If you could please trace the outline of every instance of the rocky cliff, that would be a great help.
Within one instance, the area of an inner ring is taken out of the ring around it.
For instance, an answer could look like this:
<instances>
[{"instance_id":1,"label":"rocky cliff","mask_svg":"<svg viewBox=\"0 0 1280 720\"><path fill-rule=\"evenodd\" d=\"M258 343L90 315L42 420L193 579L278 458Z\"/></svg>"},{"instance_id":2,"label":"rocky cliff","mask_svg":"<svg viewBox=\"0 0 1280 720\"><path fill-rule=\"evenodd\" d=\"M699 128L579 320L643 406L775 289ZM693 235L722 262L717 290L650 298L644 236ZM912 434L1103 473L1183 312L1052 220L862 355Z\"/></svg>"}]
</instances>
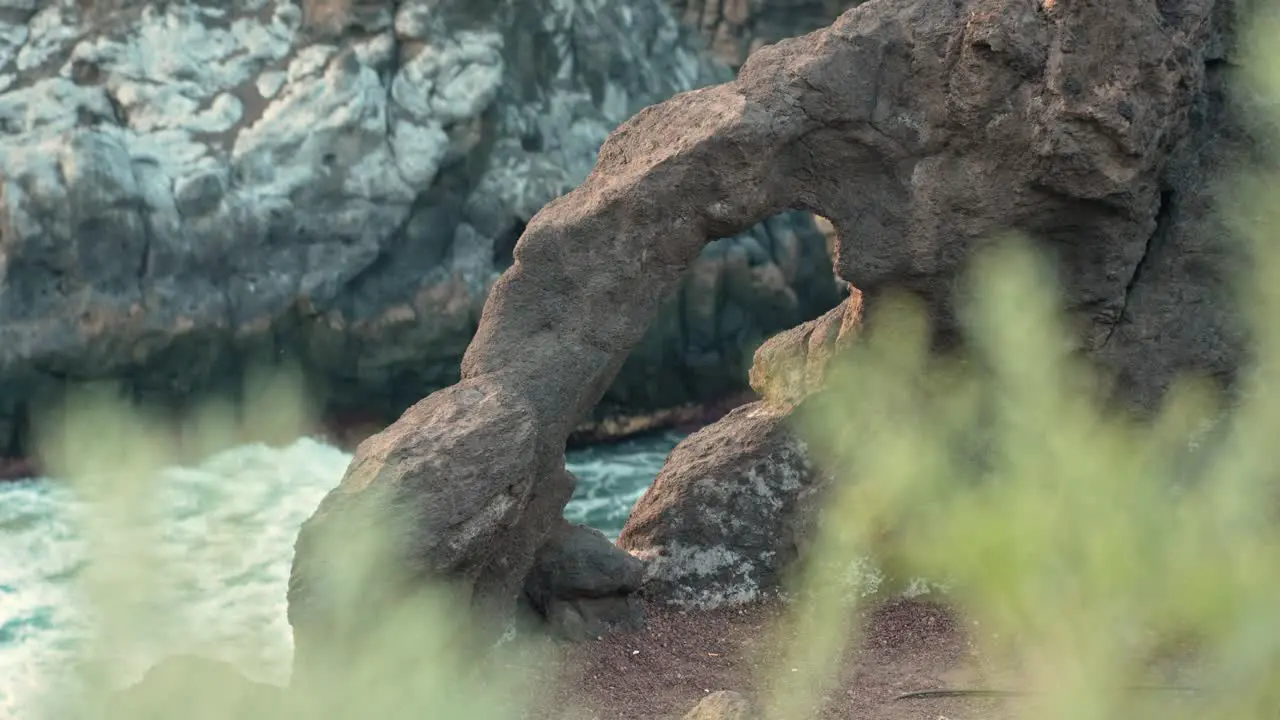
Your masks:
<instances>
[{"instance_id":1,"label":"rocky cliff","mask_svg":"<svg viewBox=\"0 0 1280 720\"><path fill-rule=\"evenodd\" d=\"M954 284L971 250L1006 228L1023 232L1057 262L1080 349L1105 370L1117 405L1140 413L1157 407L1170 383L1182 373L1207 377L1232 391L1247 350L1231 279L1240 256L1224 219L1232 173L1263 157L1246 111L1249 100L1232 85L1242 64L1237 35L1249 3L1230 0L1083 2L976 0L951 15L875 2L843 17L824 34L772 50L775 59L749 62L739 83L796 77L788 93L841 100L818 102L826 149L848 148L868 164L865 174L830 165L831 190L819 182L793 191L829 212L838 230L838 272L873 300L881 289L901 284L927 299L943 337L954 329ZM812 540L830 479L813 464L787 421L805 397L820 390L826 361L862 315L837 310L768 341L757 353L750 378L763 397L685 440L633 510L618 544L649 561L648 593L671 603L707 607L744 602L776 589ZM874 79L859 83L844 68L878 66ZM874 204L847 200L872 185L882 193ZM840 107L858 107L862 123L852 132ZM811 65L796 56L817 50L825 57Z\"/></svg>"},{"instance_id":2,"label":"rocky cliff","mask_svg":"<svg viewBox=\"0 0 1280 720\"><path fill-rule=\"evenodd\" d=\"M454 381L490 285L512 262L512 247L538 209L585 178L607 133L639 109L672 94L730 78L731 70L712 60L662 0L171 0L3 0L0 9L0 455L23 446L28 410L56 397L65 384L100 377L121 378L135 396L177 404L209 391L234 391L245 366L286 360L302 365L331 408L393 416L421 397ZM778 216L710 248L677 288L603 400L605 405L645 409L714 398L741 386L753 347L773 332L820 313L839 301L822 238L805 214Z\"/></svg>"},{"instance_id":3,"label":"rocky cliff","mask_svg":"<svg viewBox=\"0 0 1280 720\"><path fill-rule=\"evenodd\" d=\"M825 482L785 426L785 414L820 382L826 360L845 342L855 342L861 314L889 289L906 289L923 299L944 343L956 339L956 287L972 252L1002 232L1019 230L1058 262L1065 309L1074 321L1080 348L1118 378L1118 394L1135 407L1151 407L1176 372L1199 372L1230 380L1244 357L1226 284L1236 254L1212 203L1220 174L1249 153L1253 142L1225 85L1231 73L1237 4L1231 0L873 0L841 15L829 28L756 51L733 82L684 93L639 112L611 134L584 183L543 207L526 226L510 267L494 285L463 361L461 383L427 397L390 428L360 446L347 473L301 530L290 583L290 617L302 662L315 659L336 626L380 614L372 604L340 609L324 591L333 560L320 543L369 524L370 514L401 524L392 544L394 581L411 585L429 578L455 581L474 606L508 619L542 544L552 541L574 481L564 468L564 437L606 392L663 303L709 243L793 208L827 217L838 232L836 272L860 291L839 308L762 348L756 381L768 398L687 439L638 506L619 543L647 561L657 597L706 605L754 598L803 552ZM794 375L775 387L766 377L789 353Z\"/></svg>"}]
</instances>

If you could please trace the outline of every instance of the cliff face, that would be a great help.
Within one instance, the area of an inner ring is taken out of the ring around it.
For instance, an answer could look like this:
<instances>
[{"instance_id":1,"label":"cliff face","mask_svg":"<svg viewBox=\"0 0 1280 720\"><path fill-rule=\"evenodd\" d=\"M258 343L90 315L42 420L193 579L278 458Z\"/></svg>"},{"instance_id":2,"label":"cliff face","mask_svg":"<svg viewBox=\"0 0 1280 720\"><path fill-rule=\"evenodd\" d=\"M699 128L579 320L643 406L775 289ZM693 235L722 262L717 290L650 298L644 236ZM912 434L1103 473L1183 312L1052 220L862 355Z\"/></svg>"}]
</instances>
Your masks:
<instances>
[{"instance_id":1,"label":"cliff face","mask_svg":"<svg viewBox=\"0 0 1280 720\"><path fill-rule=\"evenodd\" d=\"M787 38L803 35L829 25L840 13L866 0L667 0L685 24L698 30L704 37L710 49L717 58L735 68L741 67L750 53L765 45Z\"/></svg>"},{"instance_id":2,"label":"cliff face","mask_svg":"<svg viewBox=\"0 0 1280 720\"><path fill-rule=\"evenodd\" d=\"M512 246L539 207L584 180L607 133L637 110L681 91L729 79L732 71L711 59L661 0L302 0L31 2L0 3L0 454L21 447L28 409L56 397L66 383L105 377L122 380L139 398L180 403L204 392L234 390L246 365L284 360L303 365L333 408L392 414L458 378L458 366L492 282L512 263ZM722 395L744 379L752 348L773 332L820 313L839 300L822 237L807 215L789 212L709 249L674 293L603 403L645 410Z\"/></svg>"},{"instance_id":3,"label":"cliff face","mask_svg":"<svg viewBox=\"0 0 1280 720\"><path fill-rule=\"evenodd\" d=\"M772 339L757 352L751 378L765 400L742 408L684 441L637 504L619 538L619 545L650 562L646 593L669 602L703 607L743 602L775 589L812 542L831 478L815 465L786 421L807 396L821 390L828 360L842 342L856 341L863 295L870 306L883 289L905 285L924 298L943 333L955 330L955 283L972 251L998 232L1020 230L1056 261L1080 348L1109 375L1116 404L1141 412L1156 408L1173 379L1189 372L1233 388L1248 345L1231 288L1241 254L1224 219L1232 210L1224 181L1264 156L1245 110L1249 99L1232 86L1243 61L1236 37L1249 3L1234 0L1108 1L972 0L944 10L935 3L869 2L814 36L766 49L746 64L737 83L745 110L719 131L761 138L785 155L809 144L826 150L816 169L804 157L777 164L807 170L771 176L779 197L819 209L837 228L837 272L862 291L825 316ZM792 104L806 107L794 120L821 127L780 139L745 126L755 112L786 114ZM750 198L755 213L765 200Z\"/></svg>"}]
</instances>

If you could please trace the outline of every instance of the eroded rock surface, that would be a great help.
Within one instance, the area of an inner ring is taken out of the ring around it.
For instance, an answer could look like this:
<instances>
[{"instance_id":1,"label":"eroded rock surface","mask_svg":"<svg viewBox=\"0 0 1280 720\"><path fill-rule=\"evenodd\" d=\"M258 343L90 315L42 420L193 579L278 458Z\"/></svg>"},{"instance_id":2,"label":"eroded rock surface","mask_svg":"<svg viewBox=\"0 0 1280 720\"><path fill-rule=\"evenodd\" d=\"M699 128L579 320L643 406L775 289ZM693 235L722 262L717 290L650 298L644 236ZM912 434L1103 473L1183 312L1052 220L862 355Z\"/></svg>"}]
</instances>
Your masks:
<instances>
[{"instance_id":1,"label":"eroded rock surface","mask_svg":"<svg viewBox=\"0 0 1280 720\"><path fill-rule=\"evenodd\" d=\"M891 284L903 285L925 297L944 338L955 325L953 289L964 260L982 238L1011 228L1027 233L1060 260L1068 307L1081 331L1080 343L1117 378L1117 399L1137 408L1151 408L1176 373L1199 372L1229 379L1240 361L1242 343L1229 298L1222 293L1233 253L1225 231L1210 210L1217 179L1249 156L1250 137L1227 91L1235 4L1191 1L1154 16L1140 3L1110 5L1113 21L1103 21L1101 6L978 1L954 19L894 12L878 2L846 15L828 32L764 50L744 68L739 86L772 78L798 106L818 87L835 99L802 111L802 123L817 116L834 124L820 146L845 160L813 163L788 155L773 162L831 180L797 188L763 169L753 183L795 193L838 227L839 273L873 298ZM756 351L751 383L773 408L774 434L744 432L744 418L731 416L685 440L635 507L619 543L650 562L648 591L655 599L702 607L735 603L775 588L816 527L820 501L795 502L796 495L821 496L826 477L794 451L771 449L784 436L786 410L822 388L831 356L852 339L861 316L861 292L822 317L774 337ZM851 77L836 63L809 59L778 72L785 59L818 47L874 71L869 78ZM748 120L765 111L747 88L732 98L744 104L724 137L750 136ZM715 443L748 445L734 450L749 457L770 453L790 471L762 474ZM881 170L883 182L872 190L857 169L860 161ZM722 529L736 524L773 529L773 538ZM1159 54L1162 63L1152 63L1140 49L1119 47L1128 40ZM1139 127L1145 113L1161 113L1160 125ZM795 141L778 140L778 148L810 145L801 132ZM931 47L921 40L943 30L949 39ZM774 479L751 489L747 477ZM857 199L875 191L874 204ZM786 482L798 473L807 483Z\"/></svg>"},{"instance_id":2,"label":"eroded rock surface","mask_svg":"<svg viewBox=\"0 0 1280 720\"><path fill-rule=\"evenodd\" d=\"M288 359L304 365L335 411L376 411L389 419L432 390L457 382L459 357L472 336L490 284L511 262L512 245L538 208L584 179L607 132L642 107L684 90L730 78L661 0L237 0L223 3L53 0L0 7L0 424L0 455L25 448L27 410L56 398L63 383L111 376L146 400L182 402L205 391L235 391L244 365ZM774 218L709 251L674 295L607 398L609 405L647 410L714 398L743 383L751 348L771 333L822 312L839 301L819 234L803 213Z\"/></svg>"},{"instance_id":3,"label":"eroded rock surface","mask_svg":"<svg viewBox=\"0 0 1280 720\"><path fill-rule=\"evenodd\" d=\"M431 395L407 411L394 425L362 442L340 485L328 494L299 531L288 589L288 618L294 632L296 678L321 678L333 662L350 662L350 651L373 633L395 605L412 594L421 582L450 581L464 607L470 603L500 633L513 611L537 551L558 525L575 483L564 468L563 447L547 448L538 412L521 393L490 378L472 378ZM345 579L357 588L335 587L336 577Z\"/></svg>"},{"instance_id":4,"label":"eroded rock surface","mask_svg":"<svg viewBox=\"0 0 1280 720\"><path fill-rule=\"evenodd\" d=\"M652 485L635 505L619 538L618 545L646 561L645 595L661 602L703 608L749 602L777 590L812 538L828 482L792 423L805 398L822 389L831 362L853 341L862 322L862 296L856 289L849 298L823 316L775 336L757 350L751 373L752 387L765 399L738 409L686 438L674 449Z\"/></svg>"},{"instance_id":5,"label":"eroded rock surface","mask_svg":"<svg viewBox=\"0 0 1280 720\"><path fill-rule=\"evenodd\" d=\"M1223 5L1212 0L1039 2L1029 0L871 1L842 15L830 28L756 51L733 82L685 93L640 112L619 127L602 146L595 168L579 187L545 205L530 221L514 251L514 264L495 282L462 363L463 384L428 398L386 433L388 440L363 444L334 497L378 497L370 488L418 485L402 504L422 521L398 543L417 568L461 582L484 607L509 607L532 566L534 553L554 527L572 481L563 470L563 442L574 425L596 404L709 239L732 236L783 210L801 208L829 218L838 232L837 272L862 292L869 308L888 287L911 290L923 298L944 339L956 327L953 290L972 250L1010 228L1029 234L1060 259L1067 307L1078 322L1082 345L1116 370L1150 366L1131 390L1139 402L1167 382L1163 368L1229 371L1238 354L1220 353L1221 366L1198 365L1199 339L1124 336L1116 328L1139 323L1140 305L1129 303L1147 274L1138 270L1178 184L1170 177L1176 152L1196 153L1196 107L1220 102L1206 95L1206 67L1222 63ZM746 433L782 438L785 423L741 409L699 436L709 452L677 451L665 474L698 473L697 462L734 439L722 431L738 422ZM498 499L501 512L446 515L428 506L452 496ZM1184 276L1183 284L1213 285L1221 276L1216 256ZM764 463L792 452L804 464L803 450L753 442ZM1196 313L1194 297L1175 284L1164 305ZM489 443L490 453L450 454L464 432L467 446ZM312 530L354 511L333 498L331 515ZM310 568L301 541L294 571ZM1163 352L1173 358L1154 365L1146 360ZM511 410L479 412L495 402ZM1225 243L1225 233L1202 242Z\"/></svg>"},{"instance_id":6,"label":"eroded rock surface","mask_svg":"<svg viewBox=\"0 0 1280 720\"><path fill-rule=\"evenodd\" d=\"M570 640L588 640L619 631L639 630L644 622L643 607L634 593L640 588L644 574L644 563L617 547L599 530L565 522L551 534L535 556L533 566L524 586L524 596L530 607L548 626L554 635Z\"/></svg>"},{"instance_id":7,"label":"eroded rock surface","mask_svg":"<svg viewBox=\"0 0 1280 720\"><path fill-rule=\"evenodd\" d=\"M1028 233L1061 260L1066 305L1080 323L1082 342L1094 349L1120 340L1111 329L1135 321L1126 301L1143 279L1134 275L1156 227L1174 151L1190 146L1193 109L1204 100L1206 64L1214 65L1215 2L1187 0L1156 14L1142 1L1042 5L1024 0L977 0L942 9L923 2L867 4L845 13L830 29L760 49L744 66L736 82L687 93L641 112L614 132L590 177L573 192L552 202L528 228L516 252L517 264L494 286L479 333L464 358L464 375L503 371L523 375L552 362L528 349L561 327L575 359L563 382L546 383L542 395L572 398L574 409L616 370L613 354L637 340L647 319L709 236L729 235L789 207L804 207L830 219L839 233L837 270L871 301L887 287L902 287L923 297L943 333L955 328L954 287L971 249L1010 229ZM1195 366L1193 347L1140 341L1115 350L1122 364L1142 365L1152 354L1167 353ZM583 315L577 302L552 302L577 293L572 278L594 261L598 302ZM644 251L638 263L620 263L622 250L603 249L579 239L598 235L607 226ZM1210 262L1194 280L1209 286L1221 270ZM1141 385L1156 388L1168 378L1147 372Z\"/></svg>"},{"instance_id":8,"label":"eroded rock surface","mask_svg":"<svg viewBox=\"0 0 1280 720\"><path fill-rule=\"evenodd\" d=\"M808 524L814 522L824 482L806 447L790 426L790 410L762 402L738 408L720 421L691 435L675 448L649 491L638 501L619 538L618 545L646 561L645 595L662 602L702 608L749 602L780 587L785 572L801 554L811 534Z\"/></svg>"},{"instance_id":9,"label":"eroded rock surface","mask_svg":"<svg viewBox=\"0 0 1280 720\"><path fill-rule=\"evenodd\" d=\"M785 407L793 406L825 386L830 366L841 350L849 347L856 337L863 320L863 302L861 292L854 288L846 300L820 317L774 336L757 349L750 373L750 385L759 395L773 404Z\"/></svg>"}]
</instances>

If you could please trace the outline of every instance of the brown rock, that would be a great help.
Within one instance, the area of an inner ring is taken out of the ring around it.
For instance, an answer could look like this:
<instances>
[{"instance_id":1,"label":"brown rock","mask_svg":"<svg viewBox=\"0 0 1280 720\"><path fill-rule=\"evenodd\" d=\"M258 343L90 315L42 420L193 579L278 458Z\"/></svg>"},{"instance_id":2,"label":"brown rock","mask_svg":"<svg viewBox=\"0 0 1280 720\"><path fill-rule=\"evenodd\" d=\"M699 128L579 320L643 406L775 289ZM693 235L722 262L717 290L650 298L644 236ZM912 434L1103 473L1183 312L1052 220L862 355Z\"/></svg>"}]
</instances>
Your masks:
<instances>
[{"instance_id":1,"label":"brown rock","mask_svg":"<svg viewBox=\"0 0 1280 720\"><path fill-rule=\"evenodd\" d=\"M1175 372L1193 370L1229 375L1240 360L1227 302L1217 291L1229 253L1205 212L1207 180L1188 172L1196 155L1220 172L1241 159L1238 118L1222 107L1220 77L1206 87L1204 59L1218 52L1227 17L1214 2L1186 3L1159 18L1133 3L1052 5L984 0L948 12L917 5L869 4L846 14L826 31L764 49L745 64L734 92L719 97L718 128L699 125L702 146L735 146L733 171L750 178L736 185L756 190L718 207L751 210L788 197L834 221L839 273L873 300L891 285L903 286L925 298L944 342L955 337L955 284L973 247L1007 229L1023 230L1059 260L1067 307L1081 332L1080 343L1121 378L1119 399L1149 408ZM790 464L815 481L786 484L780 470L753 491L742 486L756 456L789 457L775 446L783 432L764 432L742 415L731 415L678 446L625 527L619 543L651 562L649 592L658 599L699 606L729 603L773 588L807 541L817 502L795 503L798 493L820 494L822 477L792 452ZM771 429L782 426L786 409L821 388L831 356L852 338L861 318L861 292L822 317L774 337L757 350L751 385L774 406ZM773 537L730 531L738 525L774 529ZM1179 197L1192 205L1187 217L1167 215ZM1199 262L1178 261L1170 244L1192 250ZM668 114L650 119L653 126L692 123ZM872 79L857 75L854 67L875 68ZM1186 331L1175 328L1172 316L1181 310ZM787 102L764 100L770 86ZM1188 139L1198 134L1208 141L1194 150ZM708 185L733 188L733 181L716 178Z\"/></svg>"},{"instance_id":2,"label":"brown rock","mask_svg":"<svg viewBox=\"0 0 1280 720\"><path fill-rule=\"evenodd\" d=\"M683 716L683 720L749 720L756 716L749 701L739 693L732 691L718 691L708 695L701 700L687 714Z\"/></svg>"},{"instance_id":3,"label":"brown rock","mask_svg":"<svg viewBox=\"0 0 1280 720\"><path fill-rule=\"evenodd\" d=\"M618 545L648 562L644 595L661 602L706 608L749 602L777 589L810 536L820 488L824 486L805 446L789 426L790 410L762 402L738 408L720 421L692 435L675 448L649 490L637 502L619 538Z\"/></svg>"},{"instance_id":4,"label":"brown rock","mask_svg":"<svg viewBox=\"0 0 1280 720\"><path fill-rule=\"evenodd\" d=\"M492 378L476 378L435 393L410 409L398 422L362 443L340 485L328 494L299 532L288 591L289 617L295 637L295 672L308 673L312 662L341 654L345 643L356 642L384 612L376 603L397 601L398 588L428 579L453 580L464 598L470 598L485 621L494 620L493 632L500 632L513 609L537 549L555 526L572 492L573 479L563 468L564 434L550 445L536 408ZM391 543L386 553L356 560L377 569L366 582L377 587L366 594L368 605L340 605L324 585L341 569L338 554L372 528L382 529L388 536L377 541Z\"/></svg>"},{"instance_id":5,"label":"brown rock","mask_svg":"<svg viewBox=\"0 0 1280 720\"><path fill-rule=\"evenodd\" d=\"M1164 17L1138 2L1057 4L1047 9L1026 0L976 0L942 8L928 2L872 3L847 12L829 29L762 49L745 64L736 82L687 93L641 112L618 129L602 148L596 168L582 186L546 206L528 227L516 250L517 264L497 284L484 312L485 322L463 361L467 377L488 371L529 375L534 367L556 367L549 355L563 350L571 363L538 391L546 397L570 398L576 416L615 367L618 348L629 347L707 238L728 235L788 207L806 207L831 220L839 234L837 270L872 301L889 286L914 291L929 303L943 340L955 334L954 288L971 250L1006 230L1024 231L1060 256L1066 305L1080 318L1084 342L1095 342L1116 326L1161 206L1162 180L1172 149L1187 137L1190 110L1203 86L1212 2L1188 0ZM593 276L594 303L576 302L578 277ZM628 249L586 241L586 237L626 238ZM1155 351L1149 341L1125 348L1131 358ZM537 339L553 335L563 342L554 349Z\"/></svg>"},{"instance_id":6,"label":"brown rock","mask_svg":"<svg viewBox=\"0 0 1280 720\"><path fill-rule=\"evenodd\" d=\"M750 381L753 389L770 402L781 405L793 405L824 386L829 365L841 349L849 346L862 322L863 308L861 291L852 288L850 297L822 316L774 336L758 349L750 373Z\"/></svg>"},{"instance_id":7,"label":"brown rock","mask_svg":"<svg viewBox=\"0 0 1280 720\"><path fill-rule=\"evenodd\" d=\"M643 578L644 563L614 546L599 530L563 522L538 551L524 587L524 595L531 607L547 624L554 635L571 640L586 640L614 632L638 630L643 624L643 608L632 594L639 589Z\"/></svg>"},{"instance_id":8,"label":"brown rock","mask_svg":"<svg viewBox=\"0 0 1280 720\"><path fill-rule=\"evenodd\" d=\"M1137 367L1153 354L1173 353L1158 369L1195 366L1200 355L1155 339L1111 332L1141 307L1128 302L1146 274L1138 272L1169 195L1183 186L1166 176L1175 147L1185 149L1220 25L1213 0L1176 0L1157 8L1137 0L1041 3L1024 0L868 2L844 14L826 30L764 48L748 59L735 82L682 94L640 112L610 135L585 183L541 208L514 248L514 263L494 285L461 366L462 383L428 397L382 434L361 445L346 476L300 533L289 614L301 641L313 612L326 606L315 579L327 572L310 536L360 516L363 508L392 508L413 522L396 540L405 578L456 580L477 605L506 615L572 489L563 465L564 440L601 397L708 240L732 236L782 211L799 207L830 219L838 234L837 272L863 292L870 306L891 286L914 292L925 301L945 342L957 329L954 288L973 250L1010 228L1027 233L1060 258L1066 306L1077 317L1086 349L1107 346L1112 366ZM701 497L724 494L719 531L762 560L743 572L757 585L769 579L802 544L791 512L761 512L786 499L770 486L804 487L814 476L801 444L788 434L783 410L755 404L737 410L678 449L648 498L643 499L621 544L629 548L661 521L698 512ZM773 518L782 535L766 537L746 523ZM1218 267L1209 261L1186 280L1211 284ZM1168 379L1156 372L1136 385L1139 399ZM731 569L717 561L705 575L720 588ZM1164 307L1191 309L1174 286ZM737 505L730 496L747 482L760 484ZM815 324L822 350L835 325ZM1236 356L1225 350L1212 361L1228 369Z\"/></svg>"},{"instance_id":9,"label":"brown rock","mask_svg":"<svg viewBox=\"0 0 1280 720\"><path fill-rule=\"evenodd\" d=\"M709 0L668 0L684 22L699 31L716 57L732 67L739 68L753 50L786 38L802 35L827 26L843 11L859 4L864 0Z\"/></svg>"}]
</instances>

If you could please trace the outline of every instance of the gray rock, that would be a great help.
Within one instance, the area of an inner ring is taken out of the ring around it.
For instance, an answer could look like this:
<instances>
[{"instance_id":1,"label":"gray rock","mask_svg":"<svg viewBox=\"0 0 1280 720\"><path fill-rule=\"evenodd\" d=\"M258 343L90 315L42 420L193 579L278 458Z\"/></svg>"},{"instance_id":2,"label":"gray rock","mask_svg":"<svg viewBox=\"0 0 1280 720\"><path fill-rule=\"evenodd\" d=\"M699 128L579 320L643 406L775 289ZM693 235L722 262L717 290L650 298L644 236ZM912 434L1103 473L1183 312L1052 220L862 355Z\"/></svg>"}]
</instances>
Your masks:
<instances>
[{"instance_id":1,"label":"gray rock","mask_svg":"<svg viewBox=\"0 0 1280 720\"><path fill-rule=\"evenodd\" d=\"M732 113L712 111L714 92L678 97L641 122L650 132L714 114L723 124L700 135L786 148L790 138L821 134L822 160L794 159L806 172L787 175L774 170L791 160L732 170L751 175L737 185L776 191L742 194L739 208L711 196L689 211L735 210L717 221L745 223L784 198L801 197L838 228L838 272L861 290L843 306L766 342L756 354L751 383L772 405L755 424L739 412L696 434L675 451L626 524L619 544L651 562L649 593L656 599L705 607L742 601L774 588L811 539L824 483L803 457L760 428L780 427L788 410L822 387L830 355L852 338L856 318L845 310L865 295L869 304L891 286L904 286L925 298L944 345L956 339L955 285L972 248L1007 228L1022 230L1059 261L1067 309L1079 329L1079 343L1115 381L1115 399L1139 411L1154 408L1171 379L1182 373L1209 374L1229 385L1242 360L1243 337L1226 281L1238 255L1213 208L1218 181L1258 153L1239 101L1225 89L1233 68L1234 3L1184 2L1155 17L1135 3L1111 5L1112 22L1096 19L1094 6L1058 4L1042 13L1020 3L983 0L949 15L909 4L896 9L874 2L845 14L827 31L764 49L746 63L734 90L717 99L742 105ZM797 472L806 482L764 484L769 494L743 488L751 458L767 457L793 471L755 475L775 479ZM945 47L915 43L923 31L953 38ZM878 67L875 82L862 82L853 67ZM738 525L770 528L776 534L728 531ZM797 134L779 133L781 118L793 118ZM841 130L801 130L811 122L835 124ZM686 152L691 165L698 150L715 146L707 140ZM1120 86L1104 81L1093 68L1105 67ZM863 161L878 168L864 173L855 169Z\"/></svg>"},{"instance_id":2,"label":"gray rock","mask_svg":"<svg viewBox=\"0 0 1280 720\"><path fill-rule=\"evenodd\" d=\"M705 609L754 601L777 589L809 540L825 481L810 457L808 449L789 425L791 410L761 402L736 409L721 420L693 434L676 447L649 490L637 502L619 538L618 545L648 563L644 594L655 601Z\"/></svg>"},{"instance_id":3,"label":"gray rock","mask_svg":"<svg viewBox=\"0 0 1280 720\"><path fill-rule=\"evenodd\" d=\"M550 536L539 550L532 570L525 585L525 592L537 606L544 606L551 598L576 596L597 597L631 592L639 588L644 570L643 563L617 547L600 531L583 525L572 525L566 522Z\"/></svg>"},{"instance_id":4,"label":"gray rock","mask_svg":"<svg viewBox=\"0 0 1280 720\"><path fill-rule=\"evenodd\" d=\"M588 527L562 523L561 527L550 535L538 552L524 586L524 596L532 610L540 616L554 635L571 640L593 639L617 631L639 630L643 623L643 607L634 594L640 588L644 573L644 563L614 545L599 531Z\"/></svg>"},{"instance_id":5,"label":"gray rock","mask_svg":"<svg viewBox=\"0 0 1280 720\"><path fill-rule=\"evenodd\" d=\"M15 428L70 381L119 378L138 396L180 404L207 392L233 391L246 364L284 359L307 369L319 399L338 411L374 412L390 419L423 396L453 382L491 283L510 264L513 243L539 207L585 179L608 132L638 109L681 91L728 79L732 73L706 56L661 0L494 0L238 0L228 3L60 0L12 5L0 14L0 308L0 385L16 388L0 409L0 425ZM717 397L743 383L751 350L769 334L826 310L839 299L820 234L804 213L788 213L708 252L697 273L681 284L605 399L605 406L646 410ZM21 450L22 434L10 428L0 439L0 452ZM695 325L682 319L698 306Z\"/></svg>"},{"instance_id":6,"label":"gray rock","mask_svg":"<svg viewBox=\"0 0 1280 720\"><path fill-rule=\"evenodd\" d=\"M611 134L583 184L548 203L531 218L513 252L513 265L494 283L461 364L462 383L428 397L382 435L361 445L346 476L300 534L289 605L302 659L305 637L381 613L370 601L329 623L298 622L325 603L326 559L314 538L368 520L367 509L415 521L392 540L403 578L413 583L449 580L497 620L509 619L538 550L555 527L573 484L563 467L564 441L575 424L595 407L708 241L737 234L789 207L803 207L830 219L838 235L837 271L860 290L869 308L891 287L921 295L944 340L958 328L953 290L973 250L1008 228L1024 231L1059 255L1065 296L1087 351L1114 344L1114 368L1166 351L1190 361L1189 349L1157 338L1137 342L1111 335L1118 322L1140 309L1126 302L1144 275L1136 271L1155 231L1177 153L1195 138L1194 110L1204 98L1210 47L1222 34L1211 0L1184 0L1153 9L1140 0L1042 4L1016 0L869 2L843 15L828 29L757 50L733 82L681 94L638 113ZM689 488L718 469L703 459L759 458L739 475L707 483L709 493L749 481L764 487L722 519L769 517L761 508L784 503L812 478L804 448L786 433L785 408L763 406L742 409L701 434L705 451L677 450L664 475L689 477ZM803 531L757 547L758 534L743 533L749 550L800 554ZM1213 263L1187 282L1221 277ZM1141 378L1149 390L1162 381L1158 367ZM1168 305L1193 312L1173 290ZM695 498L677 513L698 512Z\"/></svg>"}]
</instances>

